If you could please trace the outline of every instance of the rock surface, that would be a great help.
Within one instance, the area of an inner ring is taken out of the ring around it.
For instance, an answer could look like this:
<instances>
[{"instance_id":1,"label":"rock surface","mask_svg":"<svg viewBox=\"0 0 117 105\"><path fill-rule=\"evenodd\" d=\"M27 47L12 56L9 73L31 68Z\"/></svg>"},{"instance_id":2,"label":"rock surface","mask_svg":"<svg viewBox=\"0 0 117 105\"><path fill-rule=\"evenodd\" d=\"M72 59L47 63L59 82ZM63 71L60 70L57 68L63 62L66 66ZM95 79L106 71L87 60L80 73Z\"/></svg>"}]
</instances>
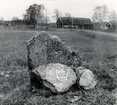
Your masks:
<instances>
[{"instance_id":1,"label":"rock surface","mask_svg":"<svg viewBox=\"0 0 117 105\"><path fill-rule=\"evenodd\" d=\"M80 66L76 68L75 67L75 71L78 79L79 77L79 80L81 76L85 69L84 67Z\"/></svg>"},{"instance_id":2,"label":"rock surface","mask_svg":"<svg viewBox=\"0 0 117 105\"><path fill-rule=\"evenodd\" d=\"M93 72L88 69L85 69L85 68L81 66L75 69L75 70L77 77L77 84L81 86L85 89L87 90L90 89L94 88L97 83L97 81L93 73Z\"/></svg>"},{"instance_id":3,"label":"rock surface","mask_svg":"<svg viewBox=\"0 0 117 105\"><path fill-rule=\"evenodd\" d=\"M88 69L84 69L84 70L80 78L79 84L81 84L79 85L85 88L83 89L87 89L86 90L94 88L97 83L97 80L96 80L94 75L93 72Z\"/></svg>"},{"instance_id":4,"label":"rock surface","mask_svg":"<svg viewBox=\"0 0 117 105\"><path fill-rule=\"evenodd\" d=\"M30 76L31 87L32 86L34 86L40 83L40 85L35 87L40 88L41 88L42 83L38 80L37 79L33 73L32 71L37 67L42 65L46 65L50 63L60 63L68 66L72 68L73 69L81 65L81 59L78 52L73 51L63 44L63 43L59 37L55 35L51 35L45 32L41 32L34 36L30 39L27 41L27 45L28 65Z\"/></svg>"},{"instance_id":5,"label":"rock surface","mask_svg":"<svg viewBox=\"0 0 117 105\"><path fill-rule=\"evenodd\" d=\"M37 67L43 65L51 63L59 63L69 66L73 68L78 67L80 64L81 66L81 60L78 53L70 50L69 48L62 43L60 38L59 37L55 35L51 35L45 32L40 32L42 33L39 33L31 38L31 39L27 41L27 46L28 58L28 62L29 70L30 72Z\"/></svg>"},{"instance_id":6,"label":"rock surface","mask_svg":"<svg viewBox=\"0 0 117 105\"><path fill-rule=\"evenodd\" d=\"M40 77L44 85L45 86L51 90L52 92L61 93L65 92L66 91L74 84L75 84L77 79L76 74L71 68L65 65L58 63L49 63L51 64L43 65L42 65L33 70L34 73L39 79Z\"/></svg>"}]
</instances>

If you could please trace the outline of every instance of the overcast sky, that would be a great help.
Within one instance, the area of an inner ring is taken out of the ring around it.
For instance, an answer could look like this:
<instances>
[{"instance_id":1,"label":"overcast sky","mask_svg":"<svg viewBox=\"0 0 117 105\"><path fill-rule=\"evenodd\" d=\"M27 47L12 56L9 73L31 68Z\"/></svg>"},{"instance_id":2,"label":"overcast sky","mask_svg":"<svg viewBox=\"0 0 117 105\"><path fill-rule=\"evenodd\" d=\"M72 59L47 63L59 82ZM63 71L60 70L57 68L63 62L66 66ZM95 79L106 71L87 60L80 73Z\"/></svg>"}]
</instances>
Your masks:
<instances>
[{"instance_id":1,"label":"overcast sky","mask_svg":"<svg viewBox=\"0 0 117 105\"><path fill-rule=\"evenodd\" d=\"M115 10L117 13L117 0L0 0L0 17L2 17L6 20L8 20L12 19L13 16L17 17L22 18L22 17L25 12L25 11L29 6L30 5L35 3L38 4L44 4L45 8L47 8L48 15L51 16L53 15L53 12L55 8L58 8L63 13L67 12L71 13L72 16L77 17L87 17L91 18L93 13L93 9L96 7L94 6L106 4L109 8L111 10Z\"/></svg>"}]
</instances>

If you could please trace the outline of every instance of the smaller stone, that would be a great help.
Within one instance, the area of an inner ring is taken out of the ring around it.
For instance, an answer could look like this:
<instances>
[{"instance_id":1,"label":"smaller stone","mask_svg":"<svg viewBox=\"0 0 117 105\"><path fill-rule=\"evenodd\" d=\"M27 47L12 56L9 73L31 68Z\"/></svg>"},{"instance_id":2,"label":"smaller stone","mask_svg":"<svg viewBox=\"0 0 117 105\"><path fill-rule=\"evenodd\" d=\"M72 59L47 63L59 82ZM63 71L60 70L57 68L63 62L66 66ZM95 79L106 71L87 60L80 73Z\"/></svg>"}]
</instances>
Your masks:
<instances>
[{"instance_id":1,"label":"smaller stone","mask_svg":"<svg viewBox=\"0 0 117 105\"><path fill-rule=\"evenodd\" d=\"M94 88L97 83L97 81L93 73L93 72L88 69L84 69L82 72L82 75L80 76L79 85L83 87L83 88L87 90L90 89ZM80 72L80 71L79 70L79 72Z\"/></svg>"},{"instance_id":2,"label":"smaller stone","mask_svg":"<svg viewBox=\"0 0 117 105\"><path fill-rule=\"evenodd\" d=\"M93 80L91 84L88 86L83 88L87 90L92 89L95 87L98 81L97 80Z\"/></svg>"},{"instance_id":3,"label":"smaller stone","mask_svg":"<svg viewBox=\"0 0 117 105\"><path fill-rule=\"evenodd\" d=\"M85 69L85 68L81 66L76 68L75 67L75 71L78 77L81 76Z\"/></svg>"}]
</instances>

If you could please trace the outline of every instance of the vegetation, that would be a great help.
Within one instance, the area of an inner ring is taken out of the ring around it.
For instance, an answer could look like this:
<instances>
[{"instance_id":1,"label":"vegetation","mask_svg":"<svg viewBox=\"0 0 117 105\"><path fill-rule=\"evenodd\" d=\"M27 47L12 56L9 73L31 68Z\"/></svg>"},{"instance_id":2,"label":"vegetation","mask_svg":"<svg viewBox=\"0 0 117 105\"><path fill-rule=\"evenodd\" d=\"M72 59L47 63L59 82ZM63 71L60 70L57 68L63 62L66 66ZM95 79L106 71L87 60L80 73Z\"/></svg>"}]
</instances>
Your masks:
<instances>
[{"instance_id":1,"label":"vegetation","mask_svg":"<svg viewBox=\"0 0 117 105\"><path fill-rule=\"evenodd\" d=\"M60 10L56 9L54 10L54 14L53 18L56 22L58 19L58 18L62 16L62 12Z\"/></svg>"},{"instance_id":2,"label":"vegetation","mask_svg":"<svg viewBox=\"0 0 117 105\"><path fill-rule=\"evenodd\" d=\"M27 49L26 45L28 44L25 42L38 32L37 31L27 30L23 27L24 25L26 28L36 28L36 26L47 26L51 18L47 15L47 10L44 5L32 4L27 9L24 15L23 19L18 19L20 18L14 16L11 21L7 21L3 19L5 18L0 18L0 26L4 26L0 31L0 105L73 105L113 105L117 99L112 95L116 91L117 87L117 38L116 33L110 33L95 31L88 30L60 29L55 29L57 28L47 30L50 34L57 35L61 38L66 45L75 50L78 51L82 58L83 63L82 66L90 69L97 76L98 82L95 88L88 91L83 90L81 87L76 87L76 85L69 91L64 94L54 95L48 90L44 89L35 89L34 87L30 91L30 79L28 71L27 58ZM92 18L92 22L101 24L100 28L104 28L105 23L108 19L108 24L105 25L110 29L112 28L115 30L117 26L117 13L114 11L109 12L108 7L105 5L95 7L94 12ZM59 9L55 9L52 16L55 21L62 16L66 17L72 20L71 14L67 11L64 15ZM10 29L13 27L20 27L25 30L15 30ZM73 102L73 100L76 95L79 99ZM44 14L45 9L46 10L46 14ZM56 27L55 23L53 27Z\"/></svg>"},{"instance_id":3,"label":"vegetation","mask_svg":"<svg viewBox=\"0 0 117 105\"><path fill-rule=\"evenodd\" d=\"M34 87L32 92L30 90L29 76L28 72L27 67L27 58L26 41L33 36L33 35L37 33L33 31L7 31L7 32L3 30L0 31L0 104L3 105L57 105L69 105L73 104L80 105L114 105L115 101L114 96L113 98L112 93L117 87L117 74L116 76L117 70L116 56L117 48L117 39L114 33L110 35L110 34L102 32L90 31L75 31L60 29L61 30L56 29L52 30L48 30L49 33L54 35L58 35L65 43L67 45L75 50L79 52L82 57L83 62L83 66L92 70L97 77L98 78L98 82L97 86L93 89L88 91L86 91L81 88L74 88L62 95L61 94L53 96L52 96L50 92L45 90L46 89L36 90ZM73 102L70 100L74 99L74 95L75 96L79 97L79 100Z\"/></svg>"},{"instance_id":4,"label":"vegetation","mask_svg":"<svg viewBox=\"0 0 117 105\"><path fill-rule=\"evenodd\" d=\"M2 25L6 27L12 27L17 28L19 25L19 28L43 28L48 29L48 25L52 26L51 24L51 20L49 16L48 15L47 10L43 4L37 5L39 4L33 4L29 6L26 11L24 15L23 13L23 19L19 19L19 18L14 16L11 21L5 21L2 17L0 20L0 25ZM94 24L94 29L104 30L108 30L108 29L112 31L114 30L115 32L117 25L117 13L114 11L110 11L107 6L108 5L100 5L102 6L97 6L94 8L94 12L92 18L93 24L94 22L93 26ZM57 20L61 17L66 17L69 21L69 18L73 18L74 17L70 15L72 14L68 12L63 13L58 9L56 8L53 13L53 17L52 15L53 20L55 20L54 24L56 24ZM57 26L55 25L52 27L54 28Z\"/></svg>"},{"instance_id":5,"label":"vegetation","mask_svg":"<svg viewBox=\"0 0 117 105\"><path fill-rule=\"evenodd\" d=\"M105 22L109 23L105 25L109 28L113 28L116 29L117 25L117 13L114 11L109 12L109 10L107 6L108 5L103 5L101 6L96 6L94 10L94 15L93 13L92 19L93 23L96 23L97 22L101 25L100 28L104 28Z\"/></svg>"},{"instance_id":6,"label":"vegetation","mask_svg":"<svg viewBox=\"0 0 117 105\"><path fill-rule=\"evenodd\" d=\"M34 4L32 6L31 4L27 10L26 9L26 14L24 16L24 20L26 21L26 25L31 25L35 28L37 24L38 23L42 23L44 18L44 13L43 12L45 8L44 5L40 5Z\"/></svg>"}]
</instances>

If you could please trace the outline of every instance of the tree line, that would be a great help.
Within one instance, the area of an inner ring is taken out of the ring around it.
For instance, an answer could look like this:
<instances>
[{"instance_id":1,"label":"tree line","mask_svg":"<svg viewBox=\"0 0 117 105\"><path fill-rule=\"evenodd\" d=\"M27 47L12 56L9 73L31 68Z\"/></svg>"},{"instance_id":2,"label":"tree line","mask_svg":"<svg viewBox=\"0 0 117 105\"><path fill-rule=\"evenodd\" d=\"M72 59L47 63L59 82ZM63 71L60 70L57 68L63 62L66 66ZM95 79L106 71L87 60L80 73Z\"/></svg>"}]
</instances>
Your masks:
<instances>
[{"instance_id":1,"label":"tree line","mask_svg":"<svg viewBox=\"0 0 117 105\"><path fill-rule=\"evenodd\" d=\"M108 5L102 5L100 6L96 6L93 11L94 11L92 18L93 23L98 23L103 27L105 23L106 22L110 23L106 25L109 27L112 26L112 27L115 28L117 27L117 14L114 10L110 11L107 6Z\"/></svg>"},{"instance_id":2,"label":"tree line","mask_svg":"<svg viewBox=\"0 0 117 105\"><path fill-rule=\"evenodd\" d=\"M25 14L23 14L23 19L19 19L18 17L13 17L11 21L5 21L2 17L0 20L0 25L2 25L2 24L7 26L10 22L10 25L14 26L19 25L26 25L28 27L34 28L39 25L45 26L43 25L47 26L49 22L51 22L50 18L47 13L47 10L43 4L37 5L39 4L33 4L29 6L25 12ZM56 22L58 18L62 16L62 12L60 10L56 9L55 9L53 13L52 19L53 18ZM67 12L64 16L71 16L71 14ZM46 10L46 14L45 12Z\"/></svg>"},{"instance_id":3,"label":"tree line","mask_svg":"<svg viewBox=\"0 0 117 105\"><path fill-rule=\"evenodd\" d=\"M4 21L4 20L2 17L0 20L0 24L3 24L8 25L8 23L11 23L12 26L19 25L27 25L25 26L34 28L39 25L43 25L47 26L49 22L51 22L50 18L47 13L47 10L43 4L37 5L39 4L33 4L29 6L25 12L24 16L23 14L23 19L19 19L18 17L13 17L11 21ZM115 27L117 27L117 13L114 11L110 11L106 5L101 5L103 6L96 6L93 11L92 22L94 23L98 23L102 25L103 27L104 22L108 21L110 23ZM67 12L63 14L62 13L60 10L56 9L55 9L53 13L53 14L52 18L56 21L57 21L59 17L72 17L70 13L68 12ZM109 23L108 25L110 25Z\"/></svg>"}]
</instances>

